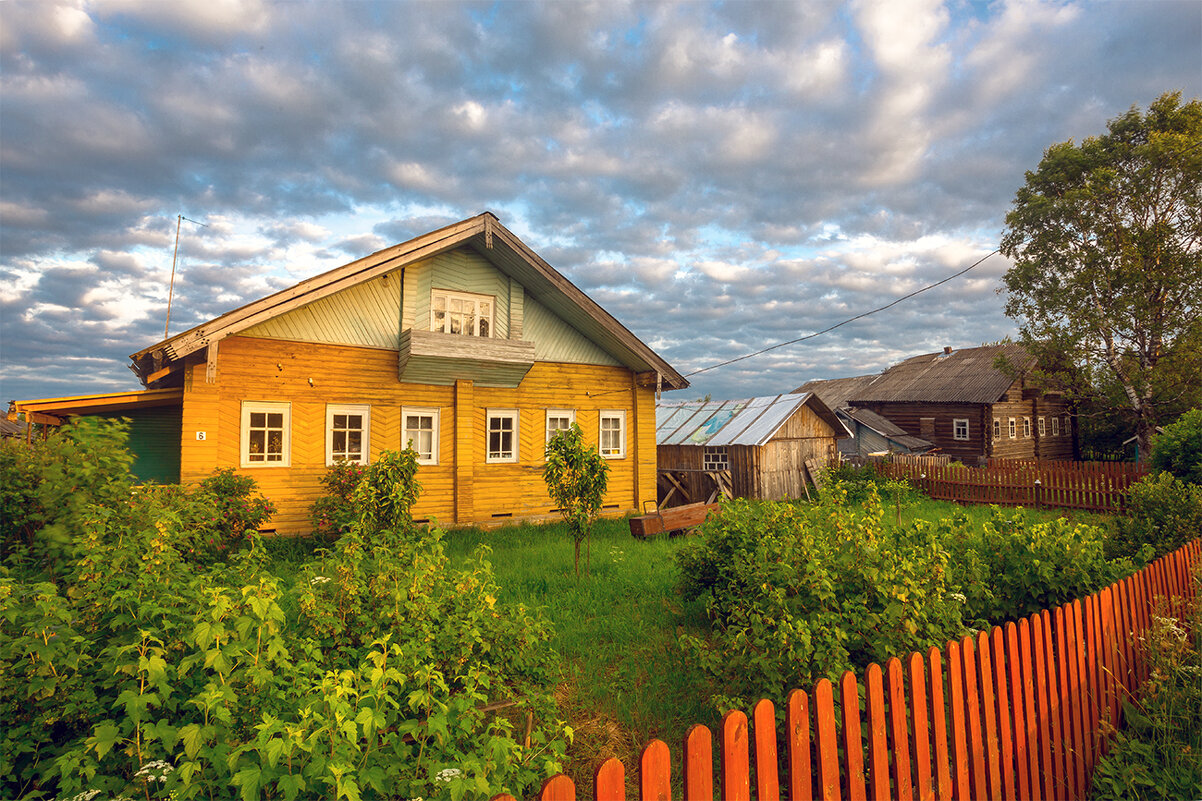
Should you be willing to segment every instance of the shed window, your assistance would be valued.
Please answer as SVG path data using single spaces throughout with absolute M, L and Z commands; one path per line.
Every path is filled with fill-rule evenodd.
M 1051 417 L 1052 431 L 1052 436 L 1057 438 L 1060 434 L 1059 417 Z
M 404 407 L 402 411 L 403 427 L 403 444 L 416 452 L 418 465 L 437 465 L 439 461 L 440 410 L 436 408 L 426 408 Z
M 993 439 L 1001 439 L 1001 422 L 1000 418 L 993 418 Z
M 1031 428 L 1031 421 L 1030 417 L 1023 417 L 1023 438 L 1030 438 L 1032 429 Z
M 545 443 L 549 443 L 558 431 L 568 430 L 575 421 L 575 410 L 553 409 L 548 409 L 546 413 L 546 422 Z
M 518 461 L 519 432 L 519 414 L 517 409 L 501 410 L 491 410 L 487 410 L 487 426 L 486 463 L 510 463 Z
M 285 466 L 290 466 L 290 404 L 274 402 L 243 402 L 241 410 L 241 467 Z
M 703 469 L 708 470 L 729 470 L 729 463 L 727 449 L 724 447 L 712 447 L 706 446 L 703 452 Z
M 602 410 L 600 414 L 600 428 L 599 435 L 600 452 L 603 458 L 624 458 L 625 454 L 626 412 L 621 410 Z
M 960 440 L 965 441 L 969 440 L 969 419 L 953 419 L 953 435 L 955 440 Z
M 327 405 L 326 424 L 326 464 L 331 465 L 340 461 L 344 461 L 367 465 L 369 458 L 370 436 L 370 405 L 334 405 Z
M 1017 430 L 1016 419 L 1011 417 L 1012 418 L 1008 418 L 1008 437 L 1011 439 L 1017 439 Z
M 493 296 L 435 289 L 431 293 L 431 330 L 435 332 L 491 337 L 493 329 L 493 313 L 495 305 Z
M 1046 436 L 1046 430 L 1045 419 L 1042 415 L 1037 420 L 1037 426 L 1038 436 L 1041 438 Z

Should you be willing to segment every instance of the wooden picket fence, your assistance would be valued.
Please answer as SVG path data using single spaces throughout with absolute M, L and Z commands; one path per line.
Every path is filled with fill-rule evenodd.
M 861 684 L 850 670 L 835 684 L 823 678 L 809 692 L 793 691 L 786 700 L 784 734 L 778 733 L 775 707 L 766 699 L 754 707 L 750 723 L 744 712 L 731 711 L 723 718 L 716 761 L 714 737 L 706 726 L 694 725 L 685 736 L 680 767 L 684 799 L 741 801 L 779 799 L 921 799 L 1087 799 L 1094 767 L 1108 747 L 1108 732 L 1122 725 L 1122 702 L 1135 694 L 1149 672 L 1137 639 L 1149 630 L 1154 613 L 1183 618 L 1196 598 L 1196 572 L 1202 550 L 1202 540 L 1197 540 L 1128 578 L 1087 597 L 919 654 L 868 666 Z M 653 739 L 642 752 L 635 784 L 638 800 L 671 799 L 674 766 L 668 744 Z M 595 771 L 594 800 L 625 801 L 626 767 L 611 757 Z M 574 781 L 562 774 L 545 781 L 537 798 L 543 801 L 576 801 Z M 496 795 L 492 801 L 514 801 L 510 795 Z
M 1109 513 L 1125 509 L 1128 488 L 1147 474 L 1147 469 L 1139 465 L 1124 463 L 991 460 L 986 468 L 973 468 L 961 465 L 918 465 L 902 462 L 889 462 L 878 465 L 878 470 L 889 477 L 906 480 L 934 499 L 976 504 L 1043 506 Z

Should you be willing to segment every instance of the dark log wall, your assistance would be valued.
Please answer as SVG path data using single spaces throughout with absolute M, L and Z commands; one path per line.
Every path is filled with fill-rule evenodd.
M 871 410 L 890 420 L 910 434 L 928 439 L 943 452 L 957 458 L 983 457 L 987 455 L 989 433 L 985 427 L 985 406 L 980 404 L 932 403 L 866 403 L 857 405 Z M 954 419 L 967 419 L 969 423 L 969 440 L 955 440 L 953 425 Z M 933 418 L 933 426 L 928 434 L 923 433 L 923 418 Z

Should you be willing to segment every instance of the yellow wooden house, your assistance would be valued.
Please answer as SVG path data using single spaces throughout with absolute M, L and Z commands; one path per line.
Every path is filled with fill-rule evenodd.
M 338 459 L 369 463 L 380 451 L 413 445 L 418 454 L 422 493 L 414 517 L 455 525 L 549 516 L 555 513 L 540 474 L 547 437 L 575 422 L 609 462 L 610 477 L 604 512 L 621 515 L 656 497 L 656 391 L 687 387 L 687 379 L 486 212 L 321 274 L 143 349 L 130 357 L 146 392 L 15 402 L 13 409 L 46 422 L 72 414 L 102 413 L 134 419 L 134 450 L 144 470 L 158 465 L 160 480 L 194 482 L 225 466 L 252 476 L 279 510 L 269 525 L 281 534 L 309 531 L 308 509 L 320 493 L 319 478 Z M 137 443 L 178 444 L 178 462 L 142 458 Z

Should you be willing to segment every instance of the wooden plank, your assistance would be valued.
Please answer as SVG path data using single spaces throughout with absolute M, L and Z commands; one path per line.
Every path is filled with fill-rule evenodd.
M 621 762 L 616 757 L 610 757 L 601 764 L 597 769 L 594 776 L 594 801 L 625 801 L 625 770 Z
M 990 634 L 984 631 L 977 633 L 976 641 L 977 655 L 977 678 L 984 723 L 984 738 L 985 754 L 988 782 L 988 793 L 990 798 L 1001 798 L 1005 795 L 1002 785 L 998 718 L 996 705 L 1003 694 L 996 684 L 997 678 L 994 670 Z
M 981 703 L 977 678 L 975 645 L 972 638 L 967 636 L 961 639 L 961 656 L 963 672 L 965 716 L 968 728 L 969 742 L 970 770 L 972 789 L 972 798 L 977 799 L 989 798 L 985 752 L 985 744 L 983 738 L 981 715 Z
M 684 746 L 684 791 L 686 799 L 701 801 L 713 801 L 713 790 L 714 782 L 712 736 L 708 727 L 695 723 L 686 734 Z
M 840 700 L 843 730 L 844 766 L 846 785 L 846 794 L 849 801 L 866 801 L 862 731 L 856 678 L 851 671 L 845 671 L 840 680 Z
M 816 683 L 814 689 L 814 706 L 816 730 L 816 742 L 819 776 L 820 794 L 822 801 L 841 801 L 838 748 L 832 684 L 828 679 L 823 678 Z
M 878 664 L 873 663 L 868 666 L 865 675 L 865 694 L 868 723 L 868 769 L 870 798 L 883 799 L 891 798 L 889 770 L 889 750 L 887 745 L 886 734 L 888 722 L 885 705 L 882 670 Z
M 670 801 L 671 795 L 670 764 L 670 754 L 668 746 L 662 740 L 654 739 L 644 748 L 640 761 L 640 801 Z
M 908 680 L 908 698 L 912 719 L 910 749 L 915 767 L 914 774 L 915 793 L 918 801 L 932 801 L 936 798 L 935 789 L 932 779 L 930 731 L 926 685 L 923 657 L 920 653 L 913 652 L 907 660 Z
M 1078 795 L 1085 795 L 1089 789 L 1089 778 L 1092 774 L 1087 771 L 1088 736 L 1085 691 L 1085 683 L 1081 635 L 1081 606 L 1079 601 L 1075 601 L 1065 606 L 1066 634 L 1070 681 L 1070 698 L 1068 704 L 1072 719 L 1074 749 L 1073 753 Z
M 948 667 L 949 703 L 951 714 L 952 743 L 954 758 L 953 770 L 955 785 L 955 796 L 960 799 L 969 799 L 974 796 L 970 776 L 970 758 L 968 742 L 968 725 L 965 713 L 964 686 L 964 675 L 962 671 L 962 657 L 959 643 L 949 642 L 947 646 Z
M 760 801 L 780 801 L 780 790 L 778 768 L 774 705 L 768 699 L 762 699 L 754 707 L 753 714 L 755 749 L 756 783 L 756 798 Z
M 913 801 L 913 782 L 911 773 L 910 750 L 910 736 L 907 725 L 906 704 L 903 669 L 901 661 L 896 658 L 891 658 L 886 665 L 889 706 L 889 738 L 892 745 L 892 776 L 894 791 L 893 797 L 905 801 Z
M 1038 724 L 1041 788 L 1041 797 L 1050 800 L 1062 797 L 1056 793 L 1054 786 L 1056 772 L 1053 760 L 1053 751 L 1051 722 L 1052 718 L 1048 689 L 1050 685 L 1046 652 L 1047 641 L 1045 637 L 1043 618 L 1036 614 L 1031 616 L 1031 635 L 1033 650 L 1034 672 L 1034 688 L 1037 704 L 1035 713 Z
M 1005 627 L 1006 673 L 1009 691 L 1009 704 L 1011 724 L 1015 798 L 1032 798 L 1029 769 L 1029 757 L 1027 749 L 1028 735 L 1023 696 L 1022 657 L 1019 643 L 1018 626 L 1013 622 L 1008 622 Z
M 793 690 L 788 696 L 786 710 L 786 718 L 789 767 L 789 801 L 810 801 L 813 797 L 813 775 L 811 753 L 811 726 L 808 694 L 801 690 Z
M 937 785 L 936 789 L 938 801 L 950 801 L 955 793 L 950 767 L 947 734 L 947 705 L 944 692 L 944 674 L 942 664 L 942 653 L 937 647 L 931 647 L 927 653 L 928 676 L 928 698 L 930 713 L 930 723 L 933 735 L 933 744 L 934 776 Z
M 538 797 L 540 801 L 576 801 L 575 785 L 569 777 L 563 774 L 559 774 L 546 780 L 543 784 Z
M 1061 731 L 1062 755 L 1064 774 L 1064 785 L 1067 789 L 1066 797 L 1076 798 L 1081 796 L 1081 789 L 1077 783 L 1074 765 L 1076 747 L 1071 707 L 1073 694 L 1070 679 L 1069 643 L 1064 605 L 1052 610 L 1056 670 L 1058 678 L 1057 690 L 1060 701 L 1060 712 L 1058 719 Z
M 728 801 L 750 801 L 750 772 L 748 730 L 748 722 L 745 714 L 737 710 L 731 710 L 724 716 L 722 724 L 722 798 Z

